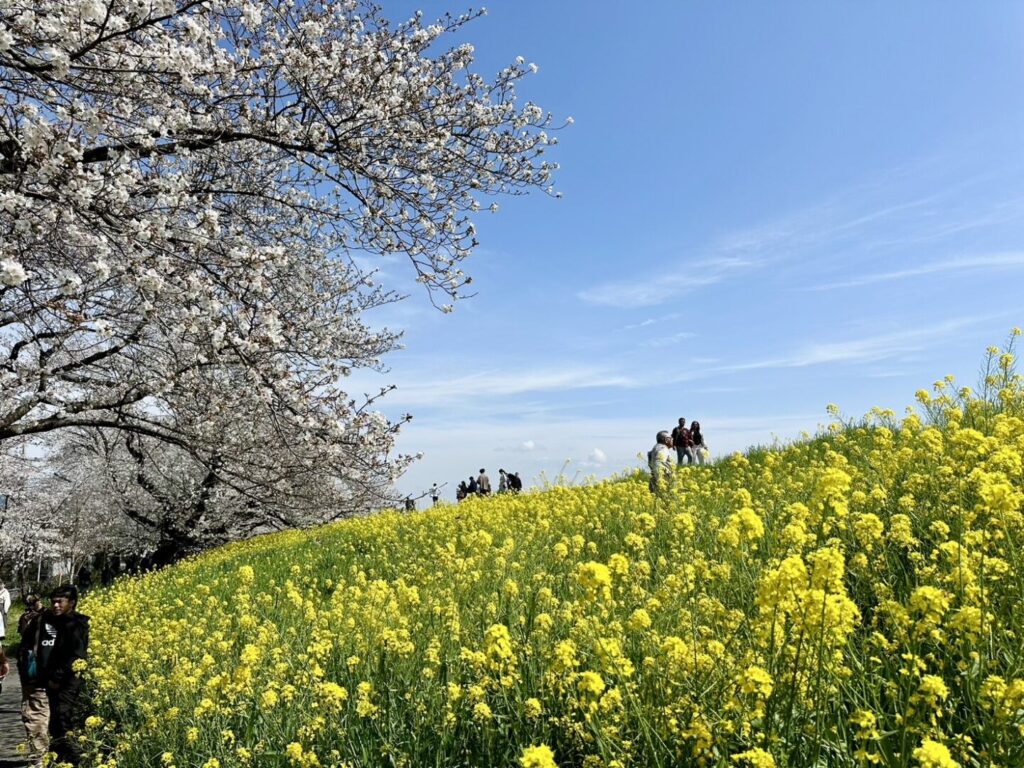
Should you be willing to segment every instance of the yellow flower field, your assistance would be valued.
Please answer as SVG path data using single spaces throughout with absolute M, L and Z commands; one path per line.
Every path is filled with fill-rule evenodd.
M 1024 396 L 1009 351 L 992 350 L 984 391 L 975 394 L 942 380 L 905 416 L 877 410 L 857 424 L 835 424 L 826 434 L 783 449 L 750 451 L 705 467 L 683 468 L 664 491 L 652 496 L 642 475 L 588 486 L 471 501 L 414 514 L 387 513 L 312 530 L 256 538 L 92 595 L 81 608 L 93 616 L 93 655 L 88 667 L 95 709 L 83 735 L 94 747 L 93 763 L 117 768 L 275 766 L 520 766 L 524 768 L 689 766 L 1024 766 Z

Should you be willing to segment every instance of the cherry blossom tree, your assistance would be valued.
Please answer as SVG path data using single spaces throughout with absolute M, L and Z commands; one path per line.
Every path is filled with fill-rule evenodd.
M 42 576 L 47 579 L 53 571 L 66 578 L 72 575 L 95 554 L 101 552 L 137 552 L 146 549 L 146 534 L 128 518 L 110 514 L 108 494 L 100 487 L 84 465 L 63 460 L 62 455 L 38 456 L 35 450 L 39 446 L 13 445 L 7 440 L 4 453 L 0 453 L 0 486 L 4 499 L 0 509 L 0 574 L 24 588 Z
M 550 188 L 551 116 L 532 103 L 517 103 L 516 84 L 536 68 L 519 58 L 489 81 L 472 71 L 473 46 L 443 44 L 480 13 L 391 24 L 376 5 L 352 0 L 0 0 L 0 384 L 0 444 L 73 428 L 117 433 L 118 456 L 130 465 L 166 446 L 216 489 L 253 504 L 290 506 L 308 490 L 309 467 L 318 467 L 317 488 L 329 476 L 334 501 L 367 504 L 365 488 L 385 488 L 410 458 L 391 455 L 397 428 L 372 408 L 374 397 L 353 398 L 345 390 L 344 379 L 355 367 L 374 366 L 399 343 L 397 333 L 367 326 L 364 312 L 401 298 L 360 266 L 376 255 L 403 254 L 432 302 L 447 312 L 471 279 L 461 268 L 476 244 L 472 215 L 495 196 Z
M 5 445 L 6 450 L 0 451 L 0 578 L 9 577 L 14 571 L 39 554 L 43 542 L 38 535 L 33 535 L 32 524 L 39 517 L 28 507 L 26 489 L 37 473 L 37 465 L 24 453 L 25 441 L 11 441 Z

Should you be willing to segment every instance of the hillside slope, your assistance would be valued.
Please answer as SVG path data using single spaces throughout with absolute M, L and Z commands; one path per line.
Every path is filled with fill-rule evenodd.
M 918 395 L 929 419 L 880 412 L 805 443 L 679 470 L 670 489 L 655 497 L 643 478 L 473 501 L 409 515 L 385 514 L 309 531 L 268 536 L 220 549 L 171 569 L 119 584 L 82 605 L 93 616 L 95 709 L 86 736 L 120 768 L 167 766 L 659 766 L 698 765 L 861 766 L 1024 766 L 1024 571 L 1021 543 L 1024 532 L 1024 399 L 1007 358 L 985 397 L 965 397 L 946 386 L 935 398 Z

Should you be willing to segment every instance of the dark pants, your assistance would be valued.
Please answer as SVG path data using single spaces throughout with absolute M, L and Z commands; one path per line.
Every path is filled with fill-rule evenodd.
M 50 717 L 49 716 L 50 750 L 56 753 L 58 762 L 66 762 L 76 766 L 80 763 L 81 751 L 76 739 L 68 737 L 68 732 L 74 728 L 77 698 L 81 685 L 80 680 L 74 680 L 56 689 L 48 688 L 47 692 L 49 701 Z

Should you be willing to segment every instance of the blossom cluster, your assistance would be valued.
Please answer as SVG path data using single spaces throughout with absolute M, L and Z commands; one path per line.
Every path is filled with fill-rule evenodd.
M 408 258 L 410 273 L 434 300 L 455 301 L 471 279 L 462 266 L 477 245 L 475 215 L 498 195 L 550 189 L 557 166 L 543 153 L 557 142 L 550 112 L 518 99 L 516 86 L 537 69 L 519 58 L 488 79 L 475 72 L 473 45 L 449 41 L 483 11 L 429 21 L 419 14 L 395 24 L 370 0 L 202 0 L 36 0 L 0 3 L 0 94 L 5 105 L 0 147 L 0 402 L 0 442 L 72 428 L 126 432 L 180 449 L 175 461 L 191 460 L 247 502 L 285 507 L 314 466 L 342 504 L 382 479 L 386 485 L 412 458 L 392 455 L 395 431 L 365 399 L 349 397 L 344 380 L 354 368 L 373 367 L 399 344 L 399 333 L 366 324 L 364 312 L 400 299 L 401 281 L 390 289 L 376 284 L 377 257 Z M 147 444 L 128 449 L 134 456 L 152 452 Z
M 82 606 L 93 618 L 95 645 L 87 676 L 97 710 L 84 734 L 99 766 L 493 766 L 619 768 L 634 766 L 1016 766 L 1024 764 L 1024 564 L 1024 391 L 1009 359 L 996 356 L 987 392 L 975 394 L 943 380 L 903 417 L 877 409 L 857 424 L 837 422 L 814 439 L 676 471 L 666 492 L 652 496 L 642 476 L 538 493 L 473 500 L 415 515 L 387 513 L 308 531 L 277 534 L 227 546 L 166 570 L 119 583 Z

